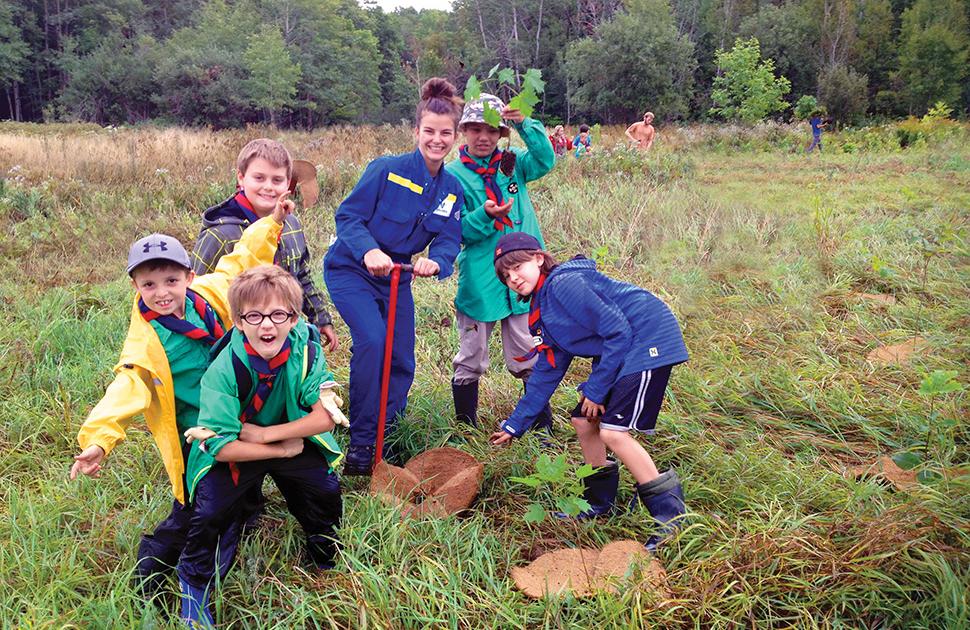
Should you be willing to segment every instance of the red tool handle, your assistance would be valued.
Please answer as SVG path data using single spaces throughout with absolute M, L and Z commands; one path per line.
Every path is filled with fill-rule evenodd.
M 380 395 L 380 402 L 375 454 L 375 466 L 382 461 L 384 437 L 386 421 L 390 371 L 397 302 L 397 296 L 401 271 L 410 271 L 414 268 L 409 264 L 395 263 L 391 273 L 389 303 L 387 317 L 387 325 Z

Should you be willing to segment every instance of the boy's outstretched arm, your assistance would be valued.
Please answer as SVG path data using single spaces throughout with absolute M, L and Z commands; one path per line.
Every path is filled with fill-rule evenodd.
M 82 451 L 75 459 L 70 472 L 70 478 L 75 479 L 79 473 L 94 477 L 98 476 L 103 459 L 111 452 L 118 442 L 124 440 L 126 431 L 136 416 L 145 412 L 151 404 L 152 392 L 144 379 L 151 379 L 151 374 L 139 367 L 121 367 L 99 403 L 92 410 L 79 431 L 77 438 Z

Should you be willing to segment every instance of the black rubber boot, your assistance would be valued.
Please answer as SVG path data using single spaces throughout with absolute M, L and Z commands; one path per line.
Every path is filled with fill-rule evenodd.
M 583 479 L 584 488 L 583 497 L 591 505 L 590 509 L 580 513 L 576 518 L 583 519 L 590 519 L 609 514 L 613 510 L 618 489 L 619 479 L 619 468 L 615 460 L 610 459 L 606 465 L 598 468 L 594 474 Z M 567 514 L 558 511 L 555 515 L 559 518 L 570 518 Z
M 662 474 L 656 479 L 647 483 L 636 485 L 636 496 L 649 512 L 659 525 L 659 531 L 650 537 L 644 546 L 652 553 L 662 541 L 678 529 L 680 522 L 686 511 L 683 494 L 682 485 L 675 471 L 671 469 Z
M 479 382 L 475 381 L 460 385 L 452 381 L 452 389 L 455 411 L 456 421 L 467 424 L 473 427 L 477 427 L 477 412 L 479 392 Z
M 343 475 L 348 476 L 370 476 L 372 471 L 374 451 L 374 446 L 360 446 L 350 445 L 345 455 L 343 471 Z

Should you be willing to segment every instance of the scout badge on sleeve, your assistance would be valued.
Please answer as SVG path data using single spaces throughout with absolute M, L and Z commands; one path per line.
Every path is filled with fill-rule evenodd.
M 298 188 L 302 199 L 304 208 L 312 207 L 316 204 L 319 197 L 319 186 L 317 180 L 317 171 L 315 166 L 307 160 L 293 160 L 292 173 L 289 189 L 291 194 L 295 194 Z

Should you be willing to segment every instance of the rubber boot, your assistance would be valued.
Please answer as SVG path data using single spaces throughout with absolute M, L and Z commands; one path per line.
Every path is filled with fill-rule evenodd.
M 646 508 L 659 525 L 659 531 L 650 537 L 645 545 L 648 551 L 653 552 L 662 541 L 678 529 L 680 521 L 686 512 L 683 493 L 682 485 L 675 471 L 671 469 L 663 473 L 656 479 L 646 483 L 636 485 L 636 497 Z
M 452 389 L 455 411 L 456 421 L 464 423 L 474 427 L 478 427 L 477 418 L 477 412 L 479 393 L 479 381 L 474 381 L 460 385 L 452 381 Z
M 373 464 L 374 446 L 360 446 L 352 445 L 348 447 L 344 460 L 343 476 L 370 476 L 372 471 Z
M 181 610 L 180 617 L 190 629 L 214 627 L 214 620 L 209 609 L 209 594 L 208 589 L 196 588 L 183 579 L 179 580 L 181 595 Z
M 609 514 L 614 508 L 619 482 L 619 468 L 615 460 L 609 459 L 607 465 L 598 468 L 595 473 L 583 479 L 584 488 L 583 497 L 590 505 L 590 509 L 579 513 L 576 518 L 581 519 L 591 519 Z M 563 519 L 570 518 L 567 514 L 557 511 L 556 516 Z

